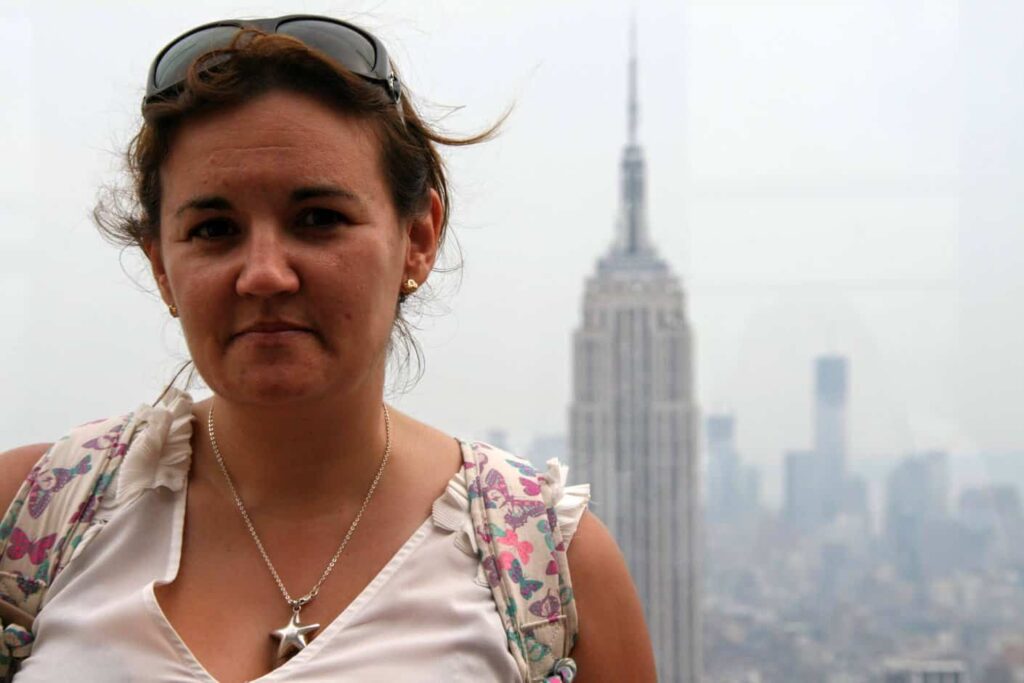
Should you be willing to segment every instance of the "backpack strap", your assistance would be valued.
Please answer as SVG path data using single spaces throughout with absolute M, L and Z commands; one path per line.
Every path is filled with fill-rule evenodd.
M 576 665 L 569 657 L 578 632 L 577 616 L 563 538 L 559 527 L 549 480 L 525 460 L 483 443 L 461 443 L 470 509 L 483 567 L 508 639 L 509 649 L 525 680 L 560 683 L 572 681 L 576 673 Z
M 30 655 L 34 636 L 31 626 L 53 581 L 94 534 L 86 534 L 93 526 L 96 512 L 116 473 L 134 430 L 131 414 L 88 424 L 77 428 L 52 446 L 32 469 L 0 523 L 0 671 L 0 680 L 7 680 L 17 669 L 16 663 Z

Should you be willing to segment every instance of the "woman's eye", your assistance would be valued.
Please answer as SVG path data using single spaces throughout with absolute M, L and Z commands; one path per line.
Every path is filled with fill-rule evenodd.
M 321 228 L 332 227 L 339 224 L 348 223 L 347 218 L 342 214 L 336 211 L 319 208 L 312 208 L 304 211 L 297 217 L 297 225 L 301 228 Z
M 195 238 L 206 240 L 212 240 L 221 239 L 234 234 L 236 230 L 232 223 L 225 219 L 212 219 L 201 223 L 190 230 L 188 236 L 190 239 Z

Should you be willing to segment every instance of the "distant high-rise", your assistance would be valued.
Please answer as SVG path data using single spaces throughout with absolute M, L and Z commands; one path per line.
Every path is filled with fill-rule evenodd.
M 706 421 L 707 453 L 707 516 L 709 521 L 729 523 L 749 518 L 759 508 L 759 474 L 754 468 L 743 465 L 735 444 L 735 418 L 731 415 L 709 415 Z
M 887 516 L 894 517 L 903 514 L 911 514 L 918 517 L 932 519 L 945 518 L 948 513 L 949 480 L 948 471 L 948 454 L 942 451 L 929 451 L 906 456 L 893 470 L 888 477 L 886 506 Z
M 785 462 L 785 516 L 793 527 L 806 531 L 824 528 L 840 516 L 868 519 L 867 491 L 864 479 L 847 474 L 847 424 L 848 360 L 841 356 L 820 356 L 815 361 L 815 395 L 813 419 L 813 449 L 788 452 Z
M 899 463 L 888 476 L 886 487 L 885 516 L 885 536 L 891 556 L 901 577 L 913 581 L 919 581 L 946 569 L 950 530 L 947 521 L 948 477 L 948 455 L 943 452 L 928 452 L 908 456 Z
M 740 501 L 740 464 L 734 441 L 734 418 L 730 415 L 710 415 L 706 421 L 706 431 L 708 456 L 707 473 L 707 517 L 709 521 L 732 521 L 737 513 L 737 507 Z
M 821 523 L 825 504 L 822 482 L 822 465 L 815 451 L 790 451 L 785 454 L 784 465 L 784 517 L 793 528 L 806 531 L 816 528 Z
M 991 484 L 986 486 L 968 488 L 961 493 L 958 506 L 959 518 L 970 528 L 989 534 L 1016 526 L 1024 521 L 1024 514 L 1019 493 L 1012 484 Z
M 661 682 L 697 683 L 701 676 L 700 644 L 699 509 L 696 458 L 697 411 L 693 393 L 691 334 L 686 317 L 683 287 L 654 249 L 647 231 L 644 156 L 638 140 L 635 37 L 629 67 L 628 136 L 621 163 L 620 210 L 614 243 L 585 285 L 582 322 L 574 336 L 573 396 L 570 443 L 571 459 L 580 480 L 591 482 L 594 511 L 603 519 L 621 546 L 645 608 Z
M 847 359 L 840 356 L 824 356 L 817 358 L 815 366 L 814 448 L 821 464 L 821 485 L 823 489 L 825 508 L 823 512 L 827 520 L 842 512 L 845 495 L 847 436 L 846 414 L 847 402 Z
M 991 560 L 991 565 L 1024 566 L 1024 548 L 1019 541 L 1024 540 L 1024 514 L 1019 493 L 1012 484 L 990 484 L 964 490 L 959 497 L 958 517 L 965 528 L 983 539 L 984 551 Z

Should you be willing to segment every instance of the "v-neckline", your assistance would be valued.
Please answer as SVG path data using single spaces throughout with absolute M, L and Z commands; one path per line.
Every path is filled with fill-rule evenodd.
M 433 525 L 432 511 L 374 577 L 340 613 L 320 631 L 308 646 L 284 663 L 256 679 L 252 679 L 249 683 L 272 683 L 293 672 L 342 631 L 379 592 L 381 587 L 393 576 L 405 561 L 420 545 Z M 176 579 L 180 569 L 189 484 L 185 484 L 178 493 L 173 515 L 172 542 L 163 578 L 149 582 L 144 589 L 144 597 L 151 616 L 155 620 L 182 661 L 202 680 L 216 683 L 220 683 L 197 658 L 165 614 L 156 596 L 156 586 L 170 584 Z M 448 481 L 444 490 L 464 471 L 461 466 Z M 455 439 L 461 451 L 464 446 L 461 440 Z M 442 492 L 436 502 L 445 496 Z
M 389 580 L 426 537 L 432 525 L 432 518 L 428 517 L 413 533 L 375 576 L 359 593 L 320 633 L 309 645 L 280 666 L 255 679 L 250 683 L 269 683 L 280 680 L 280 676 L 292 673 L 342 631 L 380 591 L 381 587 Z M 145 591 L 145 599 L 152 615 L 166 635 L 170 643 L 186 665 L 203 680 L 218 683 L 218 679 L 214 677 L 198 659 L 182 638 L 161 608 L 155 592 L 156 585 L 173 582 L 175 576 L 168 579 L 148 582 Z M 180 542 L 168 562 L 168 567 L 177 566 L 180 560 Z

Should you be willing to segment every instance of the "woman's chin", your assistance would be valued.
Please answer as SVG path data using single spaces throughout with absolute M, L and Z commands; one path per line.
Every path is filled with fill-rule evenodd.
M 206 383 L 216 394 L 229 401 L 253 405 L 277 405 L 327 400 L 333 402 L 354 391 L 360 392 L 367 387 L 383 380 L 384 365 L 364 356 L 339 358 L 318 348 L 310 352 L 298 353 L 292 349 L 274 354 L 252 353 L 230 353 L 222 356 L 216 364 L 196 363 Z
M 250 368 L 236 377 L 223 378 L 214 389 L 221 396 L 240 403 L 274 405 L 314 399 L 330 392 L 324 377 L 303 368 L 275 367 L 265 368 Z

